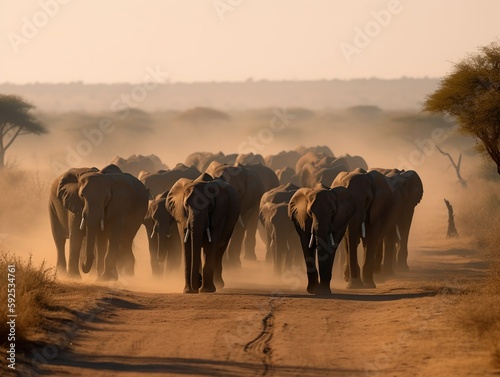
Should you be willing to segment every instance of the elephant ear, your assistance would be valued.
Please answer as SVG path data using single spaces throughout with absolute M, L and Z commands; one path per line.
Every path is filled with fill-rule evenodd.
M 57 197 L 70 212 L 80 214 L 83 209 L 83 203 L 78 193 L 79 189 L 79 178 L 83 175 L 87 173 L 94 172 L 98 172 L 98 168 L 79 168 L 77 169 L 69 169 L 66 173 L 62 175 L 59 181 L 57 189 Z
M 350 219 L 356 212 L 357 209 L 356 202 L 352 194 L 347 188 L 341 187 L 337 187 L 329 190 L 335 194 L 336 208 L 336 212 L 334 222 L 334 229 L 338 227 L 342 227 L 346 225 Z
M 181 178 L 174 184 L 168 193 L 165 202 L 165 206 L 167 210 L 177 223 L 184 224 L 187 218 L 186 213 L 184 207 L 184 201 L 186 186 L 192 182 L 192 181 L 186 178 Z
M 288 208 L 288 214 L 291 220 L 300 227 L 303 231 L 306 231 L 306 222 L 308 218 L 307 209 L 308 201 L 307 194 L 312 190 L 309 188 L 302 188 L 297 190 L 290 200 Z
M 423 196 L 423 184 L 418 174 L 412 170 L 408 170 L 410 171 L 405 171 L 400 174 L 400 178 L 401 177 L 406 180 L 406 185 L 408 194 L 411 199 L 412 203 L 416 206 L 421 200 Z
M 390 203 L 391 197 L 391 189 L 384 175 L 376 171 L 372 171 L 366 174 L 371 178 L 371 188 L 373 195 L 373 199 L 369 211 L 369 217 L 368 219 L 370 223 L 375 223 L 379 219 L 387 212 L 387 208 Z

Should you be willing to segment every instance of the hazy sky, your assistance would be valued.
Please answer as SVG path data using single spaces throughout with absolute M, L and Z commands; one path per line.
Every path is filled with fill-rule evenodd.
M 66 82 L 82 80 L 87 83 L 142 82 L 148 67 L 157 67 L 169 73 L 170 81 L 239 81 L 248 79 L 288 80 L 375 77 L 385 78 L 441 76 L 449 70 L 451 62 L 496 39 L 500 31 L 500 0 L 467 1 L 451 0 L 175 0 L 0 0 L 0 82 L 24 83 L 31 82 Z

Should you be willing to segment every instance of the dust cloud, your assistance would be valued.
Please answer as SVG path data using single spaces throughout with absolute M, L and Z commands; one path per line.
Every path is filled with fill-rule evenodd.
M 443 200 L 447 198 L 455 206 L 459 231 L 467 236 L 467 228 L 462 228 L 463 189 L 459 184 L 448 159 L 437 151 L 437 145 L 457 158 L 462 153 L 462 177 L 471 182 L 485 180 L 481 158 L 474 153 L 472 141 L 456 133 L 453 124 L 443 119 L 425 116 L 415 110 L 388 111 L 369 106 L 353 108 L 336 110 L 311 110 L 304 108 L 268 108 L 228 112 L 205 108 L 183 111 L 146 112 L 132 109 L 126 118 L 120 119 L 115 114 L 79 112 L 39 113 L 39 118 L 49 127 L 50 133 L 44 137 L 26 136 L 19 139 L 8 154 L 10 167 L 2 173 L 0 184 L 2 195 L 0 202 L 0 249 L 25 257 L 31 254 L 35 262 L 39 263 L 45 260 L 48 266 L 56 266 L 56 252 L 51 233 L 47 208 L 49 187 L 54 178 L 69 167 L 80 166 L 105 167 L 115 155 L 126 157 L 132 154 L 156 154 L 170 168 L 183 161 L 191 152 L 202 151 L 233 153 L 259 153 L 265 156 L 300 146 L 328 145 L 336 155 L 361 155 L 371 167 L 415 169 L 421 177 L 424 185 L 423 201 L 417 206 L 410 238 L 409 268 L 423 241 L 442 240 L 446 235 L 447 213 Z M 243 269 L 237 273 L 225 270 L 223 274 L 228 290 L 235 288 L 259 288 L 279 292 L 305 292 L 305 269 L 299 266 L 281 279 L 274 278 L 271 267 L 264 262 L 264 244 L 257 234 L 257 262 L 243 261 Z M 120 280 L 115 286 L 133 290 L 156 292 L 182 292 L 183 284 L 182 273 L 160 279 L 152 279 L 146 233 L 142 226 L 134 242 L 134 252 L 136 259 L 136 272 L 133 278 Z M 344 285 L 338 264 L 334 270 L 333 288 L 342 289 Z M 95 274 L 83 277 L 82 283 L 95 283 Z M 470 190 L 476 190 L 480 185 L 471 184 Z M 102 123 L 107 125 L 103 132 Z

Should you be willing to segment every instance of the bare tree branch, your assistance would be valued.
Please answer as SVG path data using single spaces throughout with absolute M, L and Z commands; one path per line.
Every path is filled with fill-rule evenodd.
M 436 147 L 440 153 L 446 156 L 450 159 L 451 163 L 455 170 L 458 179 L 460 183 L 463 187 L 467 187 L 467 182 L 462 178 L 460 172 L 460 168 L 462 156 L 461 152 L 458 159 L 458 163 L 455 163 L 455 162 L 449 153 L 445 152 L 437 145 L 436 146 Z

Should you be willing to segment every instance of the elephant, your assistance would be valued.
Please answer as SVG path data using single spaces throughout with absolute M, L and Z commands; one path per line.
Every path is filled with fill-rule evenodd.
M 303 166 L 309 163 L 310 164 L 314 165 L 319 161 L 325 156 L 311 151 L 309 151 L 301 156 L 297 162 L 295 167 L 295 171 L 298 172 L 302 171 Z
M 175 220 L 166 209 L 166 198 L 169 191 L 165 191 L 153 200 L 149 202 L 149 206 L 144 221 L 144 225 L 148 235 L 148 239 L 150 256 L 150 260 L 153 276 L 161 277 L 165 269 L 170 273 L 178 270 L 180 266 L 182 249 L 181 240 L 177 230 L 177 224 Z M 164 261 L 166 257 L 166 266 L 160 265 Z
M 102 280 L 114 280 L 118 279 L 117 265 L 123 268 L 125 273 L 133 275 L 135 261 L 132 250 L 132 243 L 135 236 L 144 219 L 148 207 L 149 193 L 142 183 L 131 174 L 121 173 L 119 168 L 113 164 L 99 171 L 95 168 L 83 173 L 81 169 L 71 169 L 60 177 L 53 185 L 55 192 L 51 194 L 51 209 L 53 200 L 57 198 L 65 209 L 73 214 L 67 216 L 71 218 L 70 239 L 70 274 L 78 278 L 79 274 L 76 266 L 84 235 L 86 239 L 85 246 L 85 261 L 81 266 L 83 273 L 88 273 L 92 267 L 95 249 L 97 248 L 97 270 L 98 278 Z M 55 242 L 60 256 L 61 238 Z M 79 228 L 75 229 L 75 219 L 80 220 Z M 56 215 L 51 212 L 51 222 L 54 226 L 52 219 Z M 52 234 L 60 232 L 56 222 L 56 231 Z M 71 248 L 72 240 L 76 245 Z
M 110 165 L 116 165 L 122 172 L 131 174 L 137 178 L 141 171 L 152 171 L 165 170 L 169 168 L 164 164 L 162 162 L 159 157 L 153 154 L 148 156 L 138 155 L 133 154 L 126 159 L 118 156 L 115 156 L 110 163 Z
M 248 260 L 256 260 L 255 248 L 256 240 L 256 232 L 258 224 L 258 217 L 260 200 L 265 191 L 264 185 L 261 180 L 258 173 L 249 167 L 241 166 L 222 165 L 216 166 L 214 163 L 206 172 L 214 178 L 221 178 L 235 189 L 238 195 L 241 207 L 239 225 L 235 227 L 228 249 L 227 258 L 226 262 L 228 266 L 237 268 L 241 266 L 240 256 L 243 242 L 245 246 L 244 258 Z
M 262 164 L 243 164 L 237 163 L 236 166 L 242 166 L 246 168 L 255 172 L 259 178 L 263 185 L 265 191 L 268 191 L 274 188 L 279 186 L 279 180 L 276 174 L 273 170 L 266 166 Z
M 300 146 L 295 149 L 298 152 L 302 155 L 303 155 L 309 152 L 320 153 L 327 156 L 334 157 L 333 153 L 329 147 L 325 145 L 321 146 L 308 147 Z
M 275 171 L 279 169 L 291 168 L 294 169 L 298 160 L 301 156 L 298 151 L 281 151 L 276 155 L 272 155 L 266 156 L 264 160 L 266 165 Z
M 209 152 L 196 152 L 191 154 L 187 157 L 185 161 L 185 165 L 189 166 L 193 166 L 197 168 L 201 172 L 206 171 L 211 162 L 216 161 L 222 164 L 234 164 L 239 154 L 232 154 L 226 155 L 222 152 L 219 152 L 216 154 Z
M 167 210 L 177 222 L 179 235 L 182 240 L 182 245 L 185 263 L 185 284 L 184 293 L 215 292 L 216 288 L 223 288 L 224 282 L 222 278 L 222 259 L 238 219 L 240 211 L 240 204 L 237 192 L 232 186 L 220 179 L 214 179 L 206 173 L 194 180 L 182 178 L 176 182 L 167 195 L 165 204 Z M 200 278 L 201 258 L 201 251 L 202 247 L 205 255 L 205 261 Z
M 196 167 L 192 166 L 189 167 L 183 164 L 178 164 L 173 170 L 159 171 L 155 173 L 141 172 L 139 176 L 140 181 L 144 184 L 154 198 L 163 192 L 170 190 L 177 180 L 181 178 L 187 178 L 193 180 L 200 176 L 201 172 Z
M 296 231 L 299 236 L 306 266 L 308 279 L 307 292 L 314 294 L 331 294 L 330 285 L 335 254 L 338 246 L 345 234 L 349 221 L 356 211 L 356 203 L 350 191 L 343 187 L 327 188 L 319 184 L 313 188 L 302 188 L 296 191 L 289 202 L 288 214 L 295 226 Z M 316 256 L 318 261 L 318 269 L 316 266 Z M 318 280 L 318 271 L 319 269 L 319 283 Z
M 330 186 L 338 174 L 343 171 L 345 172 L 349 170 L 343 166 L 327 167 L 321 168 L 311 164 L 307 163 L 302 168 L 298 175 L 300 180 L 301 187 L 314 187 L 317 183 L 321 183 L 325 186 L 330 187 Z
M 411 225 L 415 208 L 420 202 L 423 196 L 423 184 L 417 172 L 411 170 L 407 171 L 395 169 L 371 169 L 377 171 L 387 177 L 389 183 L 392 187 L 396 198 L 393 202 L 393 222 L 396 232 L 389 232 L 384 241 L 383 250 L 380 249 L 377 255 L 375 269 L 380 269 L 387 274 L 393 274 L 393 263 L 397 270 L 405 272 L 409 270 L 407 262 L 408 252 L 408 242 Z M 395 254 L 395 247 L 397 243 L 399 246 Z M 381 265 L 383 258 L 383 265 Z
M 275 172 L 278 178 L 280 185 L 291 183 L 295 185 L 300 187 L 301 185 L 300 181 L 300 177 L 296 174 L 294 169 L 290 167 L 284 167 L 286 168 L 276 170 Z
M 266 261 L 274 263 L 274 272 L 277 276 L 281 276 L 283 268 L 290 270 L 292 266 L 293 262 L 297 260 L 297 254 L 300 253 L 300 241 L 297 235 L 293 224 L 288 215 L 288 203 L 299 187 L 292 184 L 288 184 L 279 186 L 264 193 L 260 203 L 259 218 L 266 231 L 266 248 L 268 252 L 266 255 Z
M 85 167 L 81 168 L 74 168 L 56 178 L 51 185 L 49 199 L 49 214 L 52 234 L 57 251 L 57 272 L 61 275 L 67 275 L 73 278 L 81 278 L 78 265 L 81 248 L 84 236 L 84 232 L 80 228 L 82 211 L 70 211 L 59 198 L 59 185 L 62 178 L 69 174 L 73 176 L 77 182 L 79 177 L 85 174 L 98 172 L 98 168 L 90 168 Z M 65 245 L 67 239 L 69 239 L 69 252 L 68 265 L 66 261 Z
M 265 165 L 265 162 L 263 156 L 259 154 L 249 153 L 242 153 L 240 154 L 239 154 L 234 163 L 235 165 L 239 164 L 248 165 L 256 165 L 258 164 Z
M 351 192 L 356 202 L 356 213 L 351 217 L 346 235 L 346 262 L 344 266 L 344 280 L 348 283 L 347 288 L 375 288 L 376 286 L 373 280 L 376 254 L 387 231 L 388 224 L 387 217 L 390 211 L 391 201 L 391 189 L 384 176 L 376 171 L 367 172 L 359 168 L 351 172 L 341 172 L 335 179 L 330 187 L 345 187 Z M 357 248 L 361 238 L 363 239 L 364 257 L 361 280 L 357 255 Z

